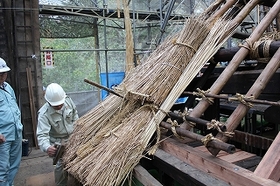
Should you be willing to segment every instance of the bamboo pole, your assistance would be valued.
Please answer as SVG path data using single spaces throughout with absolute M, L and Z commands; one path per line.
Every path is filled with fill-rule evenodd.
M 252 96 L 256 98 L 258 97 L 278 68 L 279 68 L 280 64 L 280 47 L 275 54 L 265 68 L 258 78 L 247 93 L 246 96 Z M 247 106 L 243 104 L 239 104 L 237 107 L 227 120 L 226 123 L 227 130 L 231 132 L 235 130 L 239 124 L 242 119 L 246 114 L 250 108 L 250 107 Z M 227 141 L 228 137 L 224 136 L 219 133 L 220 134 L 217 134 L 216 138 L 220 139 L 223 141 Z M 213 155 L 217 155 L 219 151 L 218 149 L 208 148 L 208 149 Z
M 110 89 L 106 87 L 96 83 L 87 79 L 84 79 L 84 83 L 85 82 L 92 85 L 104 90 L 106 90 L 106 91 L 115 95 L 119 97 L 123 98 L 123 96 Z
M 248 48 L 250 47 L 249 43 L 253 43 L 257 41 L 262 35 L 273 20 L 279 11 L 280 7 L 280 1 L 277 1 L 275 4 L 252 33 L 251 35 L 243 45 L 244 45 L 234 56 L 233 58 L 228 65 L 220 75 L 211 87 L 209 93 L 214 94 L 218 94 L 226 83 L 230 78 L 236 70 L 242 61 L 249 54 L 249 50 Z M 196 106 L 190 114 L 190 116 L 195 117 L 200 117 L 208 107 L 210 105 L 208 101 L 206 100 L 201 100 Z M 180 126 L 185 129 L 190 130 L 191 126 L 186 123 L 185 123 Z M 249 3 L 246 5 L 251 6 L 255 5 L 258 1 L 253 4 L 254 3 Z

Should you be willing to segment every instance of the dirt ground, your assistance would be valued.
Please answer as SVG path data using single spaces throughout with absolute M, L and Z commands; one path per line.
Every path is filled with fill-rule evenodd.
M 47 156 L 47 154 L 42 152 L 38 149 L 31 149 L 30 147 L 29 151 L 29 155 L 27 156 L 23 156 L 21 161 L 20 168 L 16 176 L 14 183 L 15 186 L 24 186 L 31 185 L 28 182 L 34 177 L 42 176 L 43 179 L 45 179 L 46 175 L 53 173 L 54 168 L 52 164 L 52 159 Z M 50 183 L 54 180 L 49 180 L 49 185 L 51 185 Z M 41 185 L 43 186 L 40 182 L 38 186 Z
M 21 163 L 20 168 L 17 174 L 14 182 L 14 186 L 55 186 L 54 177 L 54 172 L 53 174 L 54 167 L 52 164 L 52 158 L 48 157 L 47 153 L 42 152 L 38 149 L 30 149 L 29 154 L 28 156 L 23 156 L 22 159 Z M 70 180 L 68 185 L 70 186 L 74 186 L 73 180 Z

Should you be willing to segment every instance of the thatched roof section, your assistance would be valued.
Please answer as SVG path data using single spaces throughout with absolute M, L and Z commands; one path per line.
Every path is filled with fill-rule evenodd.
M 120 185 L 140 160 L 147 153 L 154 153 L 158 145 L 159 133 L 159 125 L 166 115 L 169 110 L 176 100 L 201 69 L 211 58 L 218 50 L 221 46 L 233 33 L 236 28 L 254 5 L 241 12 L 237 19 L 232 19 L 233 13 L 228 13 L 234 9 L 233 1 L 223 4 L 223 1 L 217 1 L 205 12 L 200 16 L 188 19 L 185 24 L 184 28 L 179 32 L 171 35 L 152 53 L 148 59 L 132 70 L 127 74 L 123 82 L 117 87 L 116 91 L 124 97 L 122 98 L 115 95 L 111 95 L 106 99 L 77 121 L 74 132 L 69 140 L 64 158 L 67 171 L 74 176 L 85 185 Z M 155 145 L 151 147 L 151 142 L 155 133 L 158 138 Z

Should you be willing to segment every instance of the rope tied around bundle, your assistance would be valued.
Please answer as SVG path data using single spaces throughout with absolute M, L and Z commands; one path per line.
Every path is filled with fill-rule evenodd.
M 141 97 L 142 97 L 141 104 L 142 105 L 144 105 L 146 99 L 150 97 L 150 95 L 144 94 L 137 92 L 135 92 L 128 90 L 127 89 L 125 85 L 125 84 L 122 85 L 118 87 L 115 87 L 114 90 L 116 90 L 118 93 L 119 91 L 122 96 L 123 94 L 123 99 L 126 100 L 130 100 L 131 98 L 131 96 L 134 97 L 133 95 L 135 95 Z
M 217 131 L 228 137 L 233 137 L 234 133 L 232 132 L 227 132 L 227 131 L 225 132 L 221 130 L 221 127 L 225 125 L 224 124 L 216 120 L 212 119 L 211 122 L 206 124 L 207 125 L 207 129 L 210 130 L 210 129 L 214 129 L 219 130 Z
M 247 97 L 239 93 L 236 93 L 235 97 L 230 97 L 229 96 L 228 101 L 238 101 L 246 106 L 251 108 L 253 105 L 253 104 L 245 100 L 245 99 L 249 99 L 253 100 L 254 98 L 254 96 L 251 96 Z
M 212 105 L 214 102 L 212 98 L 206 97 L 206 94 L 210 92 L 210 90 L 204 91 L 198 88 L 197 89 L 196 88 L 197 92 L 193 92 L 193 95 L 196 96 L 200 97 L 204 99 L 210 104 Z
M 197 51 L 197 50 L 190 45 L 186 43 L 179 42 L 175 39 L 171 42 L 175 45 L 184 46 L 189 48 L 193 50 L 195 54 Z

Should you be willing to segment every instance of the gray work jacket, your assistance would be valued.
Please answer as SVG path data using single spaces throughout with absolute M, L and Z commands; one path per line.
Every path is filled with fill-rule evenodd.
M 74 124 L 75 122 L 78 118 L 78 113 L 76 109 L 76 107 L 71 98 L 67 96 L 65 100 L 64 104 L 61 110 L 56 110 L 51 106 L 47 103 L 46 103 L 42 106 L 38 112 L 37 136 L 38 144 L 41 150 L 45 152 L 46 152 L 48 148 L 56 142 L 61 143 L 63 139 L 64 140 L 67 140 L 72 133 L 74 128 Z

